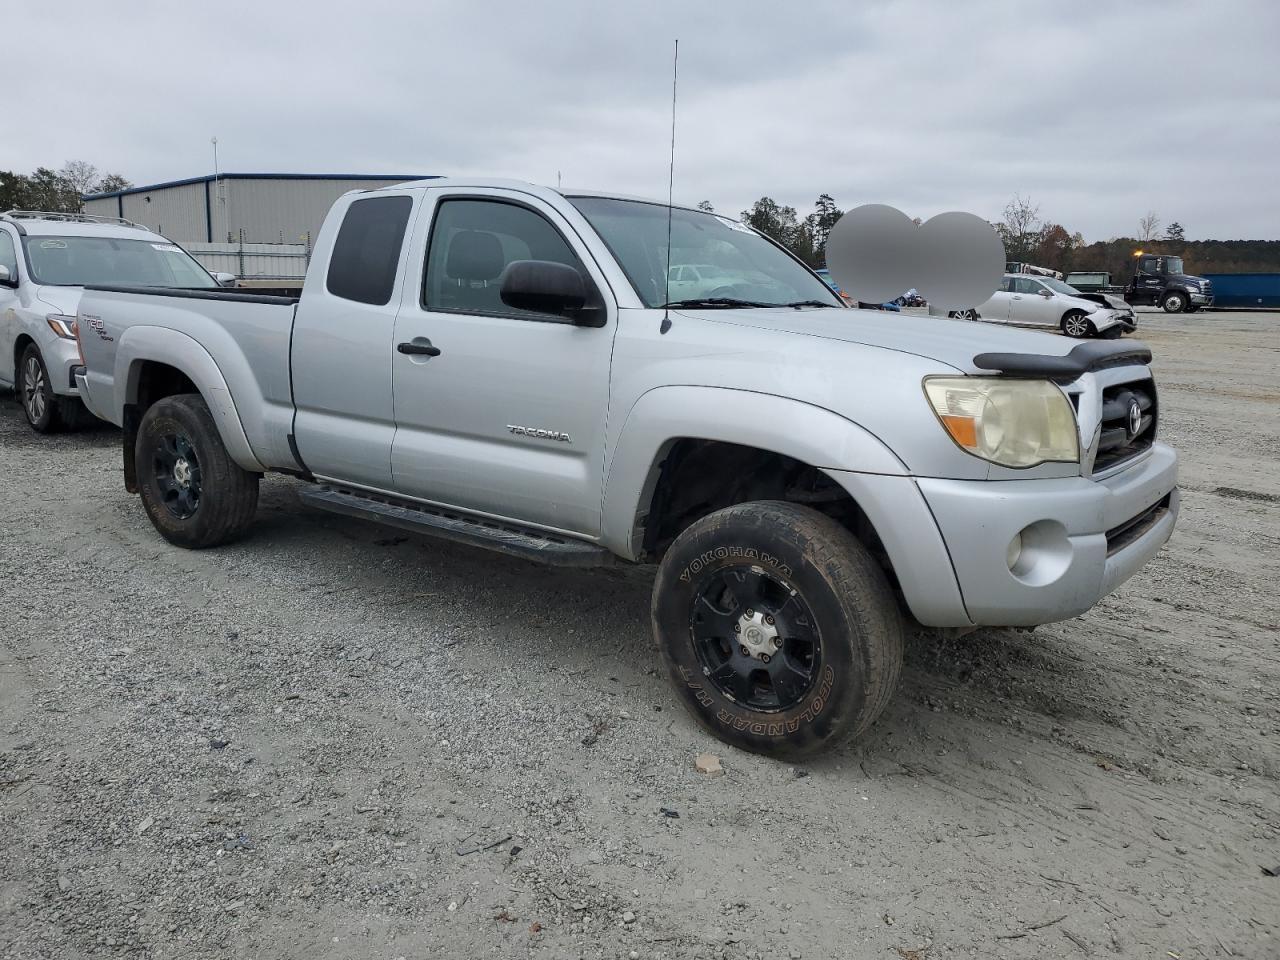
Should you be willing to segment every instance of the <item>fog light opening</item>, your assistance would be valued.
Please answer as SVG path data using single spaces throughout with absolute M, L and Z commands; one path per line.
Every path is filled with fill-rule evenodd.
M 1015 570 L 1022 553 L 1023 546 L 1022 535 L 1018 532 L 1009 543 L 1006 550 L 1006 556 L 1007 564 L 1010 570 Z

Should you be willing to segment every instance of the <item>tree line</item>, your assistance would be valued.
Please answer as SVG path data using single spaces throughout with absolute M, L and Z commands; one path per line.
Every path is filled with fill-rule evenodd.
M 82 210 L 81 197 L 86 194 L 117 191 L 131 187 L 131 182 L 118 173 L 100 173 L 94 165 L 82 160 L 68 161 L 59 171 L 40 166 L 30 175 L 0 169 L 0 210 L 21 209 L 74 213 Z
M 1000 220 L 992 223 L 1004 244 L 1007 260 L 1025 262 L 1067 273 L 1075 271 L 1101 271 L 1111 273 L 1113 283 L 1123 283 L 1131 274 L 1136 250 L 1182 256 L 1188 273 L 1280 272 L 1280 240 L 1217 240 L 1187 241 L 1183 224 L 1174 221 L 1165 226 L 1153 210 L 1140 217 L 1135 235 L 1086 243 L 1081 233 L 1040 217 L 1040 207 L 1018 193 L 1006 206 Z M 812 267 L 824 268 L 826 238 L 843 213 L 830 194 L 821 193 L 815 202 L 813 211 L 803 216 L 795 209 L 764 195 L 740 215 L 743 222 L 774 238 Z M 711 203 L 704 200 L 697 206 L 712 212 Z

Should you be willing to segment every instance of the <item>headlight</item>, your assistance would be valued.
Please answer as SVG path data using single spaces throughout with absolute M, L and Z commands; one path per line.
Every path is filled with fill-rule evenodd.
M 1080 454 L 1074 410 L 1063 390 L 1051 381 L 964 377 L 935 377 L 924 380 L 925 393 L 941 424 L 958 446 L 975 456 L 1007 467 L 1024 468 L 1051 461 L 1078 462 Z
M 64 339 L 76 340 L 76 317 L 54 313 L 47 315 L 46 321 L 55 334 Z

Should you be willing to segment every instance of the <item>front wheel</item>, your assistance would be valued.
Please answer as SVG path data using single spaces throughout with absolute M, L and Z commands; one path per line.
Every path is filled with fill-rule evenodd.
M 1162 301 L 1163 310 L 1167 313 L 1178 313 L 1183 311 L 1187 305 L 1187 299 L 1184 294 L 1174 291 L 1166 294 Z
M 84 409 L 77 397 L 64 397 L 54 394 L 48 371 L 39 349 L 35 343 L 29 343 L 21 355 L 18 366 L 17 391 L 25 415 L 33 429 L 40 433 L 51 433 L 79 426 L 84 418 Z
M 976 309 L 966 309 L 949 313 L 949 317 L 955 319 L 969 321 L 976 321 L 981 318 Z
M 166 539 L 179 546 L 196 549 L 222 544 L 242 535 L 255 514 L 258 495 L 258 475 L 242 469 L 228 454 L 206 403 L 198 394 L 179 394 L 160 399 L 146 411 L 140 423 L 135 445 L 135 459 L 139 491 L 150 521 Z
M 1094 332 L 1092 324 L 1087 318 L 1086 314 L 1081 311 L 1071 311 L 1064 316 L 1061 322 L 1061 328 L 1064 334 L 1070 337 L 1079 339 L 1091 336 Z
M 651 609 L 656 644 L 678 693 L 698 722 L 720 739 L 744 749 L 775 756 L 800 757 L 864 732 L 886 707 L 901 671 L 904 631 L 897 603 L 883 571 L 851 533 L 831 518 L 809 508 L 776 500 L 730 506 L 696 521 L 676 539 L 659 565 Z

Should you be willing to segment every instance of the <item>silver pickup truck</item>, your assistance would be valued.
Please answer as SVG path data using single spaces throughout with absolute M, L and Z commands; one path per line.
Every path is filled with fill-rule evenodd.
M 1034 625 L 1078 616 L 1136 572 L 1171 535 L 1179 508 L 1175 452 L 1156 439 L 1161 412 L 1143 344 L 1089 341 L 925 317 L 848 309 L 821 279 L 771 240 L 726 217 L 629 198 L 498 181 L 437 179 L 343 196 L 328 215 L 299 301 L 229 292 L 90 287 L 79 305 L 80 394 L 95 414 L 123 427 L 124 479 L 164 538 L 187 548 L 213 547 L 243 533 L 254 517 L 259 477 L 269 470 L 300 477 L 307 504 L 555 564 L 657 563 L 651 617 L 658 650 L 684 703 L 713 734 L 750 750 L 795 757 L 865 730 L 888 703 L 900 672 L 905 613 L 931 628 Z

